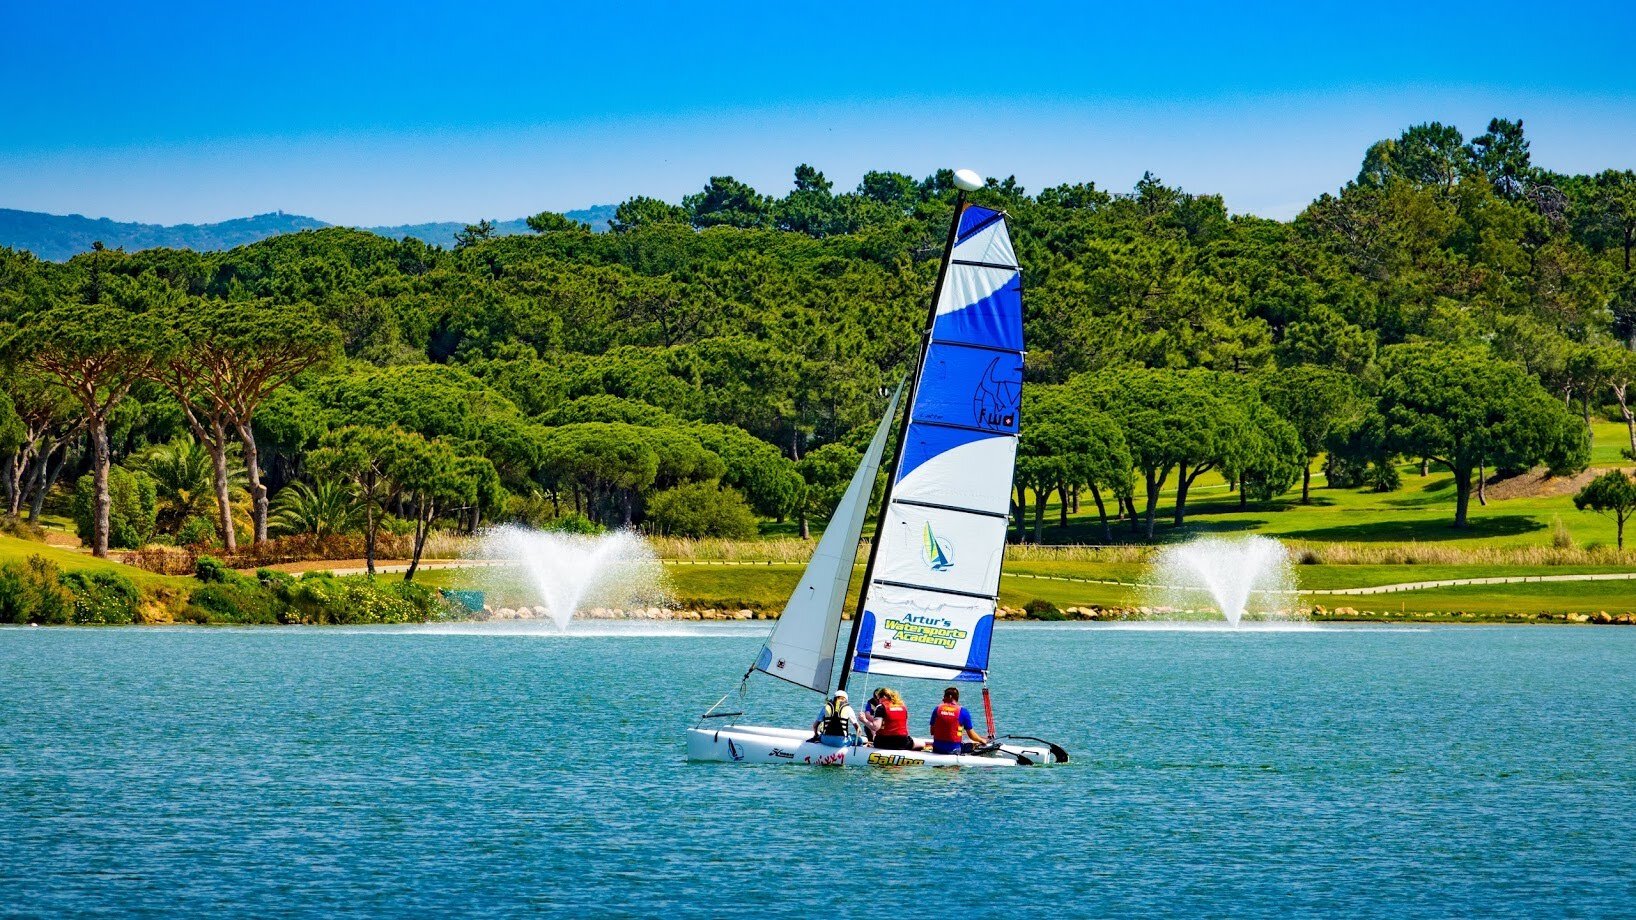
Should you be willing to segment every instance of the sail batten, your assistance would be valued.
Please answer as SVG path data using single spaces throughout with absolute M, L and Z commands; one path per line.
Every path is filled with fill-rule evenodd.
M 1020 273 L 1003 212 L 965 204 L 956 218 L 909 407 L 907 421 L 868 583 L 864 586 L 856 646 L 850 663 L 853 671 L 956 680 L 985 679 L 1007 526 L 1018 430 L 1023 357 Z
M 831 517 L 796 588 L 756 660 L 754 670 L 821 692 L 827 692 L 833 673 L 840 620 L 869 503 L 899 401 L 901 387 L 892 396 L 885 413 L 847 489 Z

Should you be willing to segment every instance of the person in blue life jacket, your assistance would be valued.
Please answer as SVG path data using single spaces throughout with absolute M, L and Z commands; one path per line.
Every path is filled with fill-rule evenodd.
M 959 703 L 959 690 L 952 686 L 945 689 L 942 703 L 933 709 L 931 720 L 931 752 L 939 754 L 956 754 L 967 753 L 987 741 L 975 732 L 969 711 Z
M 855 712 L 848 702 L 848 695 L 845 690 L 837 690 L 832 699 L 826 701 L 818 719 L 813 723 L 813 737 L 808 741 L 815 741 L 833 747 L 844 747 L 852 737 L 858 733 L 859 721 Z

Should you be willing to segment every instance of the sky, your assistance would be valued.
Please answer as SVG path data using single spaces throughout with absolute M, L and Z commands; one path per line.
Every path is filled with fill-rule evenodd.
M 1421 121 L 1452 123 L 1473 137 L 1495 116 L 1523 119 L 1537 164 L 1567 173 L 1636 167 L 1636 4 L 1624 3 L 1277 3 L 572 3 L 508 0 L 485 3 L 52 3 L 0 0 L 0 207 L 160 223 L 205 222 L 277 210 L 360 225 L 516 217 L 649 195 L 675 201 L 717 175 L 732 175 L 775 195 L 788 190 L 795 165 L 808 162 L 848 189 L 870 168 L 925 175 L 940 167 L 969 167 L 1037 189 L 1078 180 L 1127 191 L 1146 170 L 1190 191 L 1221 193 L 1231 210 L 1285 219 L 1354 176 L 1366 146 Z

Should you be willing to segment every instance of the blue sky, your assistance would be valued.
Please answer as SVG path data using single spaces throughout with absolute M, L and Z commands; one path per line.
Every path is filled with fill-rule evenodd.
M 368 224 L 516 216 L 651 195 L 673 200 L 724 173 L 781 194 L 796 163 L 808 161 L 848 188 L 870 167 L 924 174 L 945 165 L 1016 176 L 1028 188 L 1085 180 L 1125 190 L 1147 169 L 1190 190 L 1224 193 L 1231 209 L 1283 218 L 1353 176 L 1366 145 L 1421 120 L 1442 120 L 1479 134 L 1491 115 L 1523 118 L 1539 164 L 1567 172 L 1636 167 L 1636 5 L 1586 2 L 1565 13 L 1537 3 L 1075 4 L 807 4 L 479 3 L 67 4 L 0 0 L 0 206 L 158 222 L 208 221 L 279 209 L 332 221 Z

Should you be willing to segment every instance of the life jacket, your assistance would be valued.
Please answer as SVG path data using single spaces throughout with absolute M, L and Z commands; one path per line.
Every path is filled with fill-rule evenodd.
M 849 703 L 842 703 L 838 706 L 836 700 L 832 699 L 826 702 L 823 712 L 823 717 L 820 729 L 820 734 L 828 736 L 846 736 L 850 731 L 849 721 L 844 714 L 849 707 Z
M 944 702 L 936 708 L 931 725 L 933 740 L 941 742 L 960 742 L 962 738 L 962 730 L 960 722 L 960 714 L 963 707 L 958 703 Z
M 907 709 L 904 705 L 887 702 L 880 705 L 882 724 L 876 733 L 880 736 L 905 736 L 909 734 Z

